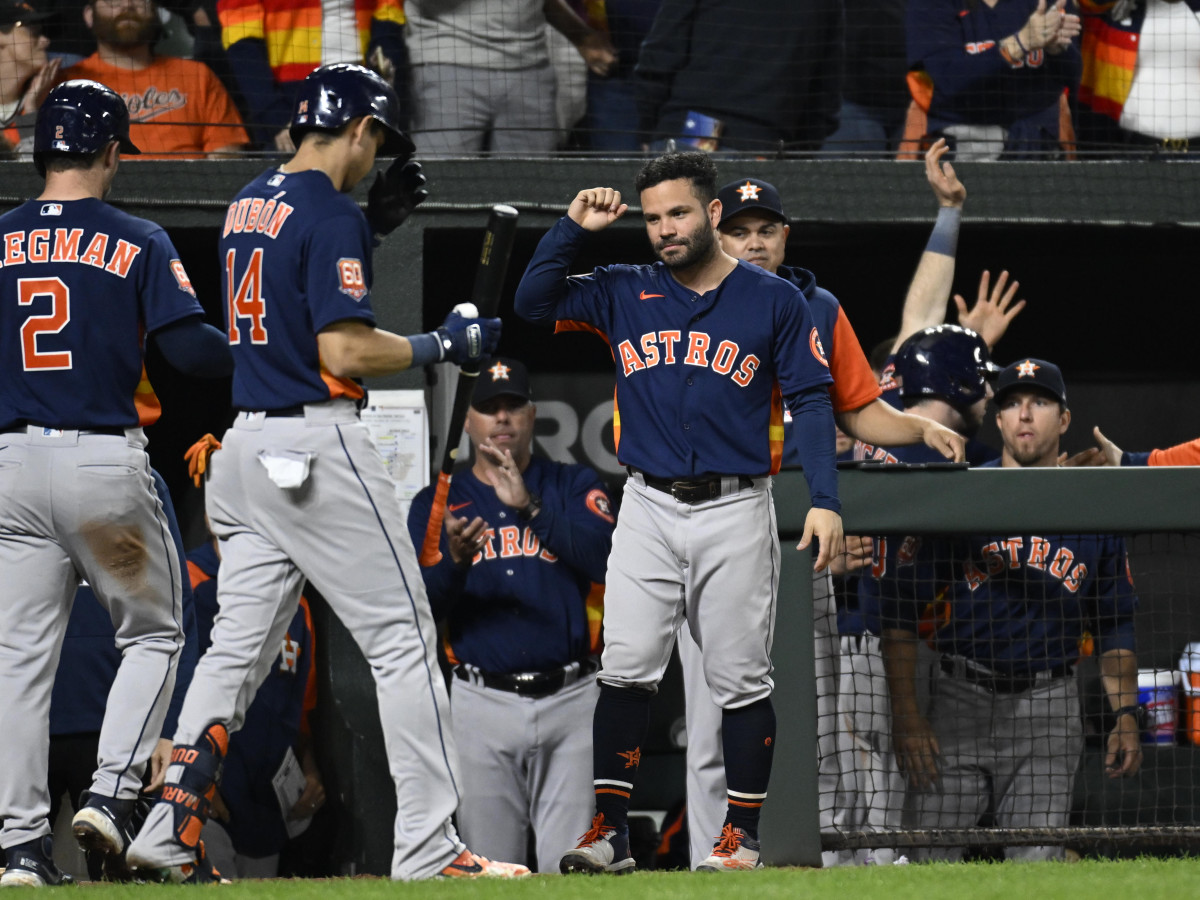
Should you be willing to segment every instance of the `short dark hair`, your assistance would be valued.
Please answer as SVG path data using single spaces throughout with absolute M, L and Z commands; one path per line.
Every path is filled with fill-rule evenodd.
M 717 197 L 717 168 L 709 154 L 702 152 L 679 152 L 664 154 L 646 164 L 637 175 L 635 181 L 635 189 L 639 193 L 666 181 L 677 180 L 686 180 L 691 181 L 693 192 L 706 205 Z
M 72 153 L 57 151 L 45 151 L 34 154 L 35 162 L 43 175 L 48 172 L 62 172 L 72 170 L 87 170 L 92 168 L 105 153 L 107 146 L 91 153 Z

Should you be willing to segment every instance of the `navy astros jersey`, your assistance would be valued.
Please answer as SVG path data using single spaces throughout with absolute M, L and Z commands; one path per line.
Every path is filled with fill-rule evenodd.
M 370 302 L 372 236 L 364 215 L 350 197 L 337 191 L 326 174 L 314 169 L 288 175 L 272 168 L 245 187 L 228 208 L 219 244 L 227 331 L 235 363 L 232 400 L 235 408 L 245 410 L 273 410 L 340 397 L 362 398 L 362 386 L 354 379 L 336 378 L 321 367 L 316 334 L 338 320 L 359 319 L 373 326 L 376 322 Z
M 520 520 L 516 511 L 499 500 L 493 487 L 480 481 L 469 468 L 455 474 L 449 490 L 448 513 L 458 517 L 481 517 L 490 524 L 487 543 L 468 567 L 458 567 L 451 558 L 445 533 L 441 537 L 442 562 L 422 571 L 436 618 L 450 622 L 445 634 L 447 654 L 452 663 L 465 662 L 492 673 L 519 673 L 551 670 L 598 652 L 602 595 L 614 521 L 612 502 L 595 472 L 587 466 L 558 464 L 535 456 L 522 474 L 528 489 L 542 498 L 542 510 L 530 520 Z M 414 498 L 407 521 L 415 544 L 423 538 L 434 490 L 428 486 Z
M 1022 676 L 1073 663 L 1093 645 L 1096 655 L 1112 649 L 1134 649 L 1134 615 L 1138 602 L 1129 570 L 1124 539 L 1111 535 L 1005 534 L 952 539 L 907 537 L 897 546 L 881 553 L 888 570 L 873 572 L 880 589 L 882 626 L 922 633 L 937 651 L 965 657 L 1003 675 Z
M 144 336 L 182 319 L 204 315 L 185 270 L 165 231 L 159 225 L 118 211 L 97 198 L 50 202 L 30 200 L 0 218 L 0 335 L 0 427 L 29 423 L 63 429 L 146 426 L 157 419 L 159 407 L 143 375 Z
M 678 283 L 665 265 L 613 265 L 558 281 L 589 232 L 565 217 L 544 236 L 522 282 L 521 290 L 539 299 L 536 306 L 516 300 L 521 314 L 536 321 L 546 301 L 553 303 L 559 330 L 581 329 L 599 333 L 608 341 L 617 364 L 615 431 L 618 460 L 654 476 L 684 478 L 714 473 L 759 476 L 778 472 L 783 453 L 783 403 L 796 410 L 803 393 L 832 382 L 818 332 L 803 294 L 792 284 L 742 260 L 716 289 L 700 296 Z M 814 471 L 813 506 L 837 510 L 835 476 Z

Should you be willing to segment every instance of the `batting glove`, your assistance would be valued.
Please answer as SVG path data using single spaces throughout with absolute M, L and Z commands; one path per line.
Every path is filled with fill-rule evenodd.
M 198 440 L 185 452 L 184 457 L 188 464 L 188 470 L 195 486 L 199 488 L 208 465 L 209 458 L 214 451 L 222 449 L 222 445 L 211 433 L 207 433 Z
M 435 332 L 442 349 L 442 359 L 463 366 L 471 366 L 477 364 L 485 357 L 493 353 L 498 344 L 501 332 L 501 320 L 497 318 L 467 318 L 456 312 L 451 312 L 442 325 Z
M 389 234 L 405 221 L 415 208 L 429 196 L 425 188 L 426 180 L 419 162 L 398 156 L 385 172 L 379 172 L 369 191 L 366 216 L 375 236 L 380 237 Z

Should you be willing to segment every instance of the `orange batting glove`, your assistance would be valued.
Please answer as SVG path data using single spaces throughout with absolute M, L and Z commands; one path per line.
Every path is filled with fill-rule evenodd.
M 222 444 L 210 433 L 206 433 L 185 452 L 184 457 L 188 464 L 188 471 L 197 489 L 201 486 L 202 477 L 207 470 L 209 458 L 213 452 L 222 449 Z

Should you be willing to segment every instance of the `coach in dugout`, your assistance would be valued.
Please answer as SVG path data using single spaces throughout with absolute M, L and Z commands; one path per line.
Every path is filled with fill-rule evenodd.
M 947 539 L 908 537 L 881 581 L 884 659 L 892 702 L 895 753 L 908 782 L 919 828 L 970 828 L 990 809 L 999 828 L 1052 829 L 1068 825 L 1073 783 L 1083 746 L 1083 729 L 1075 664 L 1093 642 L 1114 724 L 1107 740 L 1104 764 L 1109 778 L 1134 776 L 1142 763 L 1133 618 L 1137 603 L 1123 539 L 1114 535 L 1002 534 Z M 1060 440 L 1072 421 L 1059 367 L 1043 360 L 1024 359 L 1005 368 L 995 383 L 996 419 L 1003 443 L 1001 459 L 989 465 L 1007 468 L 1056 467 Z M 918 626 L 941 655 L 928 721 L 918 710 L 915 687 Z M 1062 846 L 1006 847 L 1007 858 L 1023 860 L 1062 859 Z M 962 848 L 943 848 L 928 854 L 940 858 L 961 858 Z
M 451 684 L 451 718 L 462 766 L 461 801 L 457 819 L 464 841 L 488 857 L 526 861 L 531 828 L 536 840 L 539 872 L 555 873 L 559 859 L 588 830 L 593 807 L 591 718 L 600 691 L 596 680 L 603 585 L 614 523 L 612 503 L 597 473 L 585 465 L 566 465 L 531 455 L 536 411 L 525 366 L 512 358 L 496 358 L 479 376 L 465 424 L 476 457 L 471 469 L 457 474 L 451 483 L 439 565 L 421 569 L 429 597 L 442 631 L 454 675 Z M 415 546 L 423 542 L 434 491 L 426 487 L 414 500 L 407 520 Z

